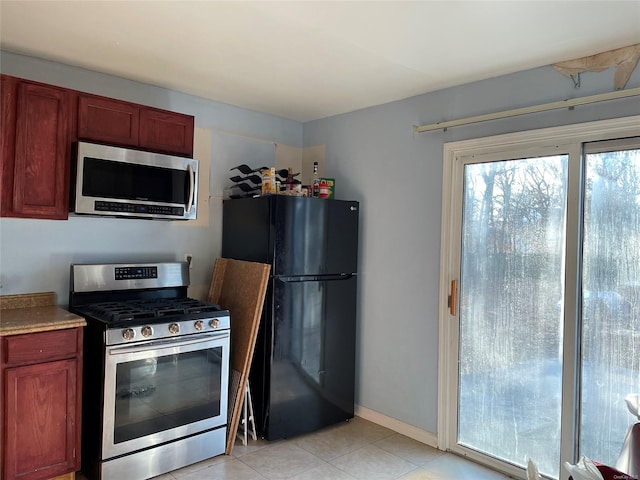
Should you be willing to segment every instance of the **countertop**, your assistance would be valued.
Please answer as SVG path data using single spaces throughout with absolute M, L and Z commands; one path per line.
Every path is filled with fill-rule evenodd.
M 50 292 L 0 296 L 0 336 L 14 335 L 70 328 L 81 327 L 86 325 L 85 319 L 55 305 L 55 294 Z

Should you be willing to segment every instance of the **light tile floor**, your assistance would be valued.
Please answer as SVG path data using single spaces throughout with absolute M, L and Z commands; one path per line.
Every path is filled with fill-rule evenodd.
M 156 480 L 354 480 L 506 480 L 505 476 L 449 453 L 445 453 L 356 416 L 353 420 L 309 434 L 277 442 L 252 441 L 245 447 L 238 441 L 231 456 L 220 456 L 156 477 Z

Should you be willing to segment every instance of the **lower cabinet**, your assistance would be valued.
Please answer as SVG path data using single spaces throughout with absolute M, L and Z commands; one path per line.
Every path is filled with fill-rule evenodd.
M 4 413 L 2 450 L 3 479 L 35 480 L 48 479 L 77 471 L 80 467 L 80 443 L 82 352 L 82 328 L 74 328 L 37 333 L 2 337 L 2 373 Z

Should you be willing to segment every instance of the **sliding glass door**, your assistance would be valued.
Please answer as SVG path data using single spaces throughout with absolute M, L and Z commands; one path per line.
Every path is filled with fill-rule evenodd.
M 450 267 L 441 285 L 451 284 L 448 306 L 442 320 L 447 369 L 441 378 L 449 378 L 441 405 L 448 413 L 445 445 L 452 450 L 521 477 L 530 457 L 545 477 L 567 478 L 561 467 L 563 461 L 577 462 L 579 454 L 615 466 L 627 428 L 635 421 L 625 407 L 624 396 L 640 391 L 640 138 L 611 142 L 558 142 L 452 157 L 449 209 L 449 241 L 442 252 Z
M 627 394 L 640 392 L 640 149 L 634 148 L 627 142 L 605 142 L 585 145 L 585 169 L 584 222 L 582 282 L 580 420 L 580 453 L 610 465 L 615 463 L 625 431 L 633 420 L 623 400 Z
M 564 228 L 566 211 L 567 154 L 468 164 L 464 166 L 464 196 L 460 288 L 458 444 L 521 466 L 528 456 L 536 458 L 542 471 L 557 477 L 559 464 L 562 379 L 562 311 L 564 267 Z

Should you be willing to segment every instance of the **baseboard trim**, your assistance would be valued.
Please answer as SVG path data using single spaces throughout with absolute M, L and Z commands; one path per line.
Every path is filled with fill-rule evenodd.
M 355 415 L 387 428 L 425 444 L 438 449 L 437 434 L 420 429 L 416 427 L 362 406 L 355 404 Z

